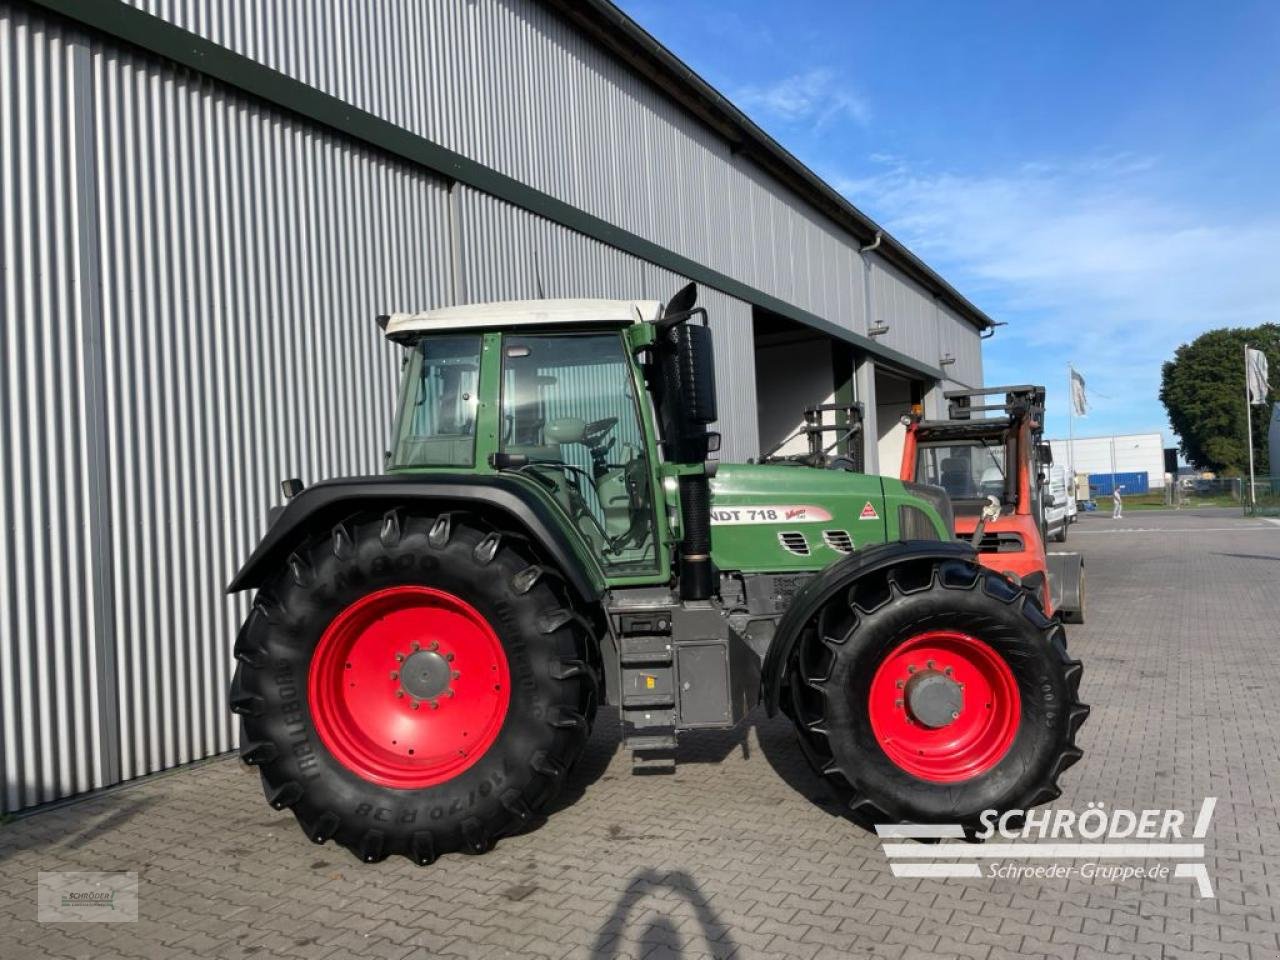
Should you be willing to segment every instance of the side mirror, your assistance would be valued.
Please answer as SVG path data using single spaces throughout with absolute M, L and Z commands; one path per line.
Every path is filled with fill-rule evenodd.
M 1041 442 L 1038 446 L 1038 455 L 1041 463 L 1048 465 L 1052 465 L 1054 461 L 1051 444 Z

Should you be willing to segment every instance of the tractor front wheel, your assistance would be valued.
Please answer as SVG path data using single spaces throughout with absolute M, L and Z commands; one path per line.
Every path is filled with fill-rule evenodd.
M 450 851 L 485 852 L 497 838 L 533 823 L 559 789 L 565 773 L 580 755 L 595 707 L 596 679 L 587 656 L 591 627 L 574 609 L 559 577 L 530 553 L 524 540 L 460 515 L 421 516 L 395 510 L 353 518 L 317 534 L 293 553 L 273 584 L 261 591 L 236 643 L 237 668 L 230 703 L 242 720 L 241 757 L 259 767 L 268 801 L 278 809 L 290 807 L 308 836 L 318 844 L 333 839 L 367 862 L 400 853 L 423 865 Z
M 1025 809 L 1057 798 L 1059 775 L 1082 756 L 1074 737 L 1089 712 L 1077 697 L 1081 665 L 1067 656 L 1062 626 L 1046 617 L 1035 599 L 996 573 L 967 560 L 912 560 L 854 581 L 825 605 L 803 630 L 788 670 L 788 711 L 795 721 L 807 757 L 843 797 L 854 819 L 866 825 L 902 822 L 957 824 L 972 832 L 984 810 Z

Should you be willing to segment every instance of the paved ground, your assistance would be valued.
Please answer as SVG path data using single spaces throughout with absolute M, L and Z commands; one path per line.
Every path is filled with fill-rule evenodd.
M 1205 795 L 1220 798 L 1205 852 L 1217 899 L 1200 899 L 1191 880 L 1129 882 L 894 879 L 875 838 L 843 821 L 795 752 L 787 725 L 761 719 L 737 734 L 691 738 L 675 777 L 631 777 L 611 724 L 599 726 L 564 807 L 539 831 L 505 841 L 485 858 L 451 856 L 424 870 L 399 860 L 366 868 L 338 849 L 307 844 L 290 818 L 264 806 L 255 774 L 226 758 L 21 820 L 0 829 L 0 957 L 445 957 L 1011 957 L 1276 958 L 1280 953 L 1280 718 L 1276 710 L 1280 597 L 1280 525 L 1213 510 L 1172 514 L 1135 511 L 1121 522 L 1090 516 L 1072 530 L 1070 545 L 1088 556 L 1091 623 L 1071 630 L 1072 650 L 1087 663 L 1083 693 L 1095 710 L 1081 737 L 1087 757 L 1066 776 L 1059 810 L 1103 800 L 1109 807 L 1197 809 Z M 117 924 L 36 924 L 37 870 L 136 870 L 141 876 L 141 921 Z

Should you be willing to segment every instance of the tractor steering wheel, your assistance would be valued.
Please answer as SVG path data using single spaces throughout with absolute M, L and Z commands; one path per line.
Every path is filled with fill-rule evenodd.
M 583 429 L 582 443 L 591 449 L 599 448 L 607 435 L 618 423 L 618 417 L 608 417 L 588 423 Z

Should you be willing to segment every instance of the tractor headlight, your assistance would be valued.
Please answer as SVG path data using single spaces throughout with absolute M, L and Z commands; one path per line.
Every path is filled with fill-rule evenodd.
M 929 521 L 927 514 L 917 508 L 905 506 L 900 509 L 900 527 L 903 537 L 907 539 L 948 539 L 954 535 L 955 526 L 953 509 L 949 497 L 941 487 L 904 481 L 902 486 L 912 495 L 929 503 L 939 515 L 946 531 L 945 535 L 939 536 L 938 532 Z

